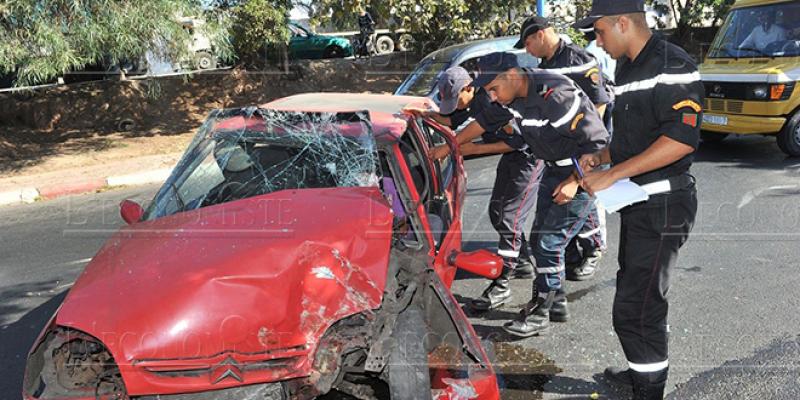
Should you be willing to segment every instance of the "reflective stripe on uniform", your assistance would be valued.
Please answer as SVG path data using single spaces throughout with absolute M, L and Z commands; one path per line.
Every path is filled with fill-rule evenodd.
M 655 363 L 644 364 L 640 364 L 634 363 L 629 361 L 629 365 L 630 369 L 637 372 L 644 373 L 657 372 L 666 369 L 668 366 L 668 360 L 663 361 Z
M 558 267 L 542 267 L 544 268 L 536 267 L 535 269 L 537 273 L 546 274 L 554 274 L 559 273 L 565 269 L 562 265 Z
M 522 122 L 522 126 L 527 127 L 542 127 L 547 125 L 550 121 L 546 119 L 542 120 L 536 119 L 523 119 Z
M 566 115 L 564 115 L 560 120 L 556 121 L 551 124 L 553 127 L 558 128 L 570 122 L 577 114 L 580 108 L 581 102 L 581 98 L 577 93 L 574 97 L 573 103 Z
M 683 84 L 688 84 L 700 81 L 701 79 L 699 72 L 692 72 L 694 73 L 682 74 L 662 74 L 650 79 L 632 82 L 624 85 L 614 87 L 615 94 L 619 96 L 623 94 L 637 91 L 653 89 L 658 84 L 672 85 Z
M 587 239 L 600 232 L 601 230 L 601 228 L 597 227 L 599 228 L 593 229 L 591 231 L 585 232 L 579 234 L 578 237 L 585 239 Z
M 470 117 L 466 120 L 454 130 L 457 132 L 460 131 L 465 128 L 471 123 L 475 121 L 475 118 L 471 117 Z
M 579 66 L 560 68 L 554 68 L 550 69 L 550 68 L 544 69 L 549 72 L 553 72 L 566 75 L 580 73 L 588 71 L 593 68 L 598 66 L 597 60 L 592 60 L 591 62 Z
M 498 255 L 508 258 L 518 258 L 520 252 L 518 251 L 508 250 L 504 250 L 500 249 L 502 250 L 498 250 Z

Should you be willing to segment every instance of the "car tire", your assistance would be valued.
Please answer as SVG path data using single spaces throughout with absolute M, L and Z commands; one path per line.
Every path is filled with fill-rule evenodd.
M 206 70 L 215 69 L 217 66 L 217 61 L 215 57 L 209 52 L 204 51 L 196 52 L 195 59 L 195 65 L 196 69 L 201 70 Z
M 329 47 L 325 49 L 323 56 L 325 58 L 343 58 L 344 56 L 344 51 L 341 47 L 337 46 L 329 46 Z
M 700 136 L 702 143 L 718 143 L 722 141 L 730 135 L 728 134 L 711 132 L 707 131 L 701 131 Z
M 394 52 L 395 48 L 395 43 L 393 39 L 389 36 L 383 36 L 377 37 L 376 44 L 376 50 L 377 54 L 389 54 Z
M 777 136 L 777 143 L 780 149 L 787 155 L 795 157 L 800 157 L 800 111 L 796 111 L 788 122 Z
M 423 313 L 420 308 L 412 306 L 398 315 L 392 337 L 394 341 L 394 346 L 391 351 L 388 364 L 388 383 L 391 400 L 430 400 L 432 396 L 427 353 L 424 342 L 427 331 Z

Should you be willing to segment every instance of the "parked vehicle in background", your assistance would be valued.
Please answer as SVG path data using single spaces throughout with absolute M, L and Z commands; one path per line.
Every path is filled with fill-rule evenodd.
M 750 135 L 755 134 L 776 136 L 778 145 L 783 152 L 792 156 L 800 156 L 800 90 L 796 87 L 800 78 L 800 1 L 750 0 L 740 0 L 735 3 L 713 42 L 700 69 L 706 90 L 705 112 L 702 123 L 702 139 L 707 142 L 717 142 L 732 134 Z
M 415 69 L 395 91 L 395 95 L 423 96 L 431 98 L 438 102 L 438 92 L 437 83 L 440 76 L 446 69 L 456 66 L 462 66 L 468 71 L 475 71 L 477 58 L 498 51 L 507 51 L 515 54 L 521 67 L 537 67 L 540 60 L 530 55 L 523 49 L 517 49 L 513 47 L 519 37 L 512 36 L 503 37 L 469 42 L 447 47 L 436 51 L 428 55 L 418 63 Z
M 293 59 L 313 59 L 350 57 L 354 54 L 353 47 L 350 41 L 347 38 L 317 34 L 295 23 L 290 23 L 288 27 L 291 33 L 291 38 L 289 44 L 289 56 Z
M 203 34 L 200 28 L 205 24 L 205 20 L 189 17 L 180 18 L 180 22 L 185 30 L 189 33 L 191 37 L 189 45 L 190 59 L 183 64 L 188 64 L 189 69 L 206 70 L 217 68 L 218 60 L 214 51 L 210 38 Z
M 397 51 L 405 51 L 410 49 L 415 38 L 404 29 L 391 30 L 389 29 L 376 29 L 374 33 L 374 45 L 376 54 L 388 54 Z M 360 32 L 358 31 L 344 31 L 340 32 L 322 33 L 320 34 L 346 38 L 355 43 Z

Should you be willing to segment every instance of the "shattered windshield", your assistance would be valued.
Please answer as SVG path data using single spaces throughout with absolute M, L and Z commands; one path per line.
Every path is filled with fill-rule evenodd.
M 250 108 L 214 111 L 205 122 L 168 180 L 158 193 L 144 216 L 145 221 L 181 212 L 266 194 L 282 190 L 342 187 L 378 187 L 377 164 L 377 152 L 367 113 L 302 113 Z
M 767 57 L 793 57 L 800 56 L 800 2 L 787 2 L 764 6 L 742 8 L 731 11 L 708 52 L 708 58 L 744 58 Z

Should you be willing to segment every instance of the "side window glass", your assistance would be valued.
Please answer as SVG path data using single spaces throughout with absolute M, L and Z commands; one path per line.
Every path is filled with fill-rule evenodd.
M 444 190 L 449 186 L 452 180 L 454 171 L 454 161 L 452 155 L 448 155 L 448 156 L 434 163 L 438 180 L 441 184 L 441 189 Z M 431 147 L 443 145 L 449 144 L 444 136 L 446 133 L 437 130 L 426 123 L 422 123 L 422 129 L 426 137 L 430 139 Z
M 525 51 L 515 53 L 519 66 L 525 68 L 535 68 L 539 66 L 540 60 L 537 58 L 532 56 Z

